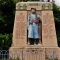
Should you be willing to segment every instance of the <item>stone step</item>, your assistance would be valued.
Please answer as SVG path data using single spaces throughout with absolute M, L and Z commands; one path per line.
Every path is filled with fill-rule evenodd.
M 44 46 L 41 44 L 37 45 L 28 45 L 24 48 L 40 48 Z

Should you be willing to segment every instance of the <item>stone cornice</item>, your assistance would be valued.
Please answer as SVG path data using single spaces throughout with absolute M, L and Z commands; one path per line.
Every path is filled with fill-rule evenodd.
M 16 10 L 23 10 L 21 9 L 26 10 L 30 10 L 32 8 L 36 8 L 37 10 L 41 10 L 45 9 L 43 10 L 49 9 L 47 10 L 52 10 L 52 3 L 50 2 L 18 2 L 16 5 Z

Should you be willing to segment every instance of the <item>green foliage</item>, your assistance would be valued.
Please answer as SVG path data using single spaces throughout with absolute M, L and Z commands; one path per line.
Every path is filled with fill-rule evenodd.
M 11 0 L 3 0 L 5 1 L 1 0 L 0 3 L 0 33 L 12 33 L 13 29 L 14 20 L 15 10 L 15 5 L 13 1 Z
M 20 60 L 19 57 L 15 58 L 16 59 L 11 58 L 9 59 L 8 60 L 16 60 Z M 5 59 L 4 60 L 7 60 L 8 59 Z M 0 59 L 1 60 L 3 60 L 3 59 Z
M 53 10 L 55 21 L 60 22 L 60 8 L 54 4 L 53 5 Z
M 56 32 L 57 36 L 57 40 L 60 41 L 60 7 L 59 7 L 54 4 L 53 5 L 53 10 L 55 22 Z
M 20 60 L 18 56 L 16 59 L 11 58 L 8 60 Z
M 48 59 L 51 60 L 59 60 L 56 58 L 54 59 Z
M 12 39 L 12 34 L 0 34 L 0 50 L 8 50 L 9 48 L 10 45 L 11 47 Z
M 60 12 L 59 8 L 54 9 L 56 8 L 54 8 L 53 12 L 54 14 L 54 18 L 56 22 L 60 22 Z
M 50 58 L 46 56 L 46 60 L 58 60 L 58 57 L 54 58 Z

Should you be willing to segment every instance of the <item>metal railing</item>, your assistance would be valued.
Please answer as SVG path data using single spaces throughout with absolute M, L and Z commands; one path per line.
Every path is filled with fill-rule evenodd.
M 9 51 L 4 50 L 0 50 L 0 60 L 8 60 L 9 56 Z
M 40 50 L 32 50 L 34 49 L 28 50 L 22 50 L 24 49 L 17 51 L 12 51 L 0 50 L 0 60 L 32 60 L 30 59 L 39 60 L 45 60 L 43 59 L 48 60 L 60 60 L 60 52 L 58 51 L 53 51 L 55 50 L 49 51 L 45 51 L 38 49 Z

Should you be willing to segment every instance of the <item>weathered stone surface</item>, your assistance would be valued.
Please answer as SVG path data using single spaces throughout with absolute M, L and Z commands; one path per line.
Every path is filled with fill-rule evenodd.
M 12 43 L 14 47 L 20 47 L 18 48 L 25 46 L 26 46 L 27 41 L 26 43 L 27 39 L 27 17 L 26 19 L 27 15 L 27 11 L 16 11 L 15 20 L 13 33 L 13 43 Z
M 47 9 L 52 10 L 52 3 L 48 2 L 18 2 L 16 5 L 16 10 L 22 10 L 22 9 L 26 10 L 30 10 L 32 8 L 36 8 L 37 10 L 41 10 L 45 9 L 46 10 Z
M 42 40 L 43 46 L 48 46 L 52 47 L 52 46 L 56 47 L 57 45 L 57 41 L 56 34 L 54 21 L 53 13 L 54 12 L 50 11 L 45 10 L 47 11 L 42 11 Z
M 49 9 L 48 10 L 45 9 L 45 10 L 44 9 L 41 10 L 41 8 L 39 8 L 39 6 L 41 7 L 41 5 L 43 5 L 43 3 L 40 2 L 40 3 L 38 2 L 38 3 L 35 3 L 35 2 L 34 3 L 27 3 L 25 2 L 20 4 L 20 2 L 19 3 L 18 2 L 16 6 L 19 5 L 19 4 L 21 5 L 21 7 L 25 7 L 23 6 L 25 4 L 25 6 L 27 8 L 27 10 L 25 10 L 24 9 L 20 11 L 19 9 L 18 11 L 17 10 L 15 16 L 14 30 L 13 30 L 13 42 L 12 42 L 12 46 L 14 46 L 14 47 L 22 47 L 22 46 L 27 46 L 27 14 L 30 14 L 30 10 L 31 10 L 31 8 L 36 8 L 37 9 L 37 13 L 39 14 L 42 21 L 42 27 L 40 26 L 40 30 L 41 32 L 40 32 L 40 35 L 42 33 L 42 46 L 57 46 L 57 38 L 56 38 L 55 24 L 54 24 L 54 17 L 53 17 L 53 13 L 52 10 Z M 48 4 L 50 4 L 50 3 L 44 3 L 46 7 Z M 18 9 L 18 7 L 15 8 Z M 52 44 L 51 44 L 51 41 L 52 41 Z M 27 6 L 27 7 L 26 6 Z M 28 11 L 27 11 L 28 10 Z M 41 11 L 40 10 L 41 10 Z M 42 29 L 41 28 L 42 28 Z M 41 30 L 42 30 L 42 31 Z
M 19 3 L 21 2 L 17 3 L 16 7 L 16 11 L 14 24 L 13 35 L 12 45 L 10 49 L 10 51 L 11 51 L 9 55 L 11 56 L 9 57 L 12 57 L 11 53 L 12 51 L 14 57 L 14 54 L 18 54 L 20 59 L 21 60 L 25 59 L 26 60 L 37 60 L 39 58 L 41 60 L 45 60 L 46 56 L 46 55 L 51 54 L 49 52 L 50 50 L 52 54 L 53 50 L 55 51 L 55 55 L 57 55 L 56 50 L 58 51 L 57 45 L 57 41 L 55 27 L 54 19 L 53 15 L 52 8 L 49 7 L 51 3 L 48 3 L 44 2 L 46 3 L 42 2 L 44 3 L 40 2 L 28 2 L 30 3 L 25 2 Z M 28 46 L 27 41 L 27 15 L 31 13 L 30 12 L 31 8 L 36 8 L 37 9 L 37 13 L 38 13 L 42 21 L 42 25 L 41 27 L 41 23 L 39 27 L 42 28 L 40 30 L 41 32 L 40 33 L 42 36 L 42 44 L 40 45 L 35 46 L 35 44 L 32 48 L 32 46 Z M 42 55 L 38 55 L 41 54 L 42 51 Z M 16 56 L 15 56 L 16 58 L 18 57 Z M 18 5 L 20 6 L 17 6 Z M 20 54 L 22 55 L 19 55 Z

